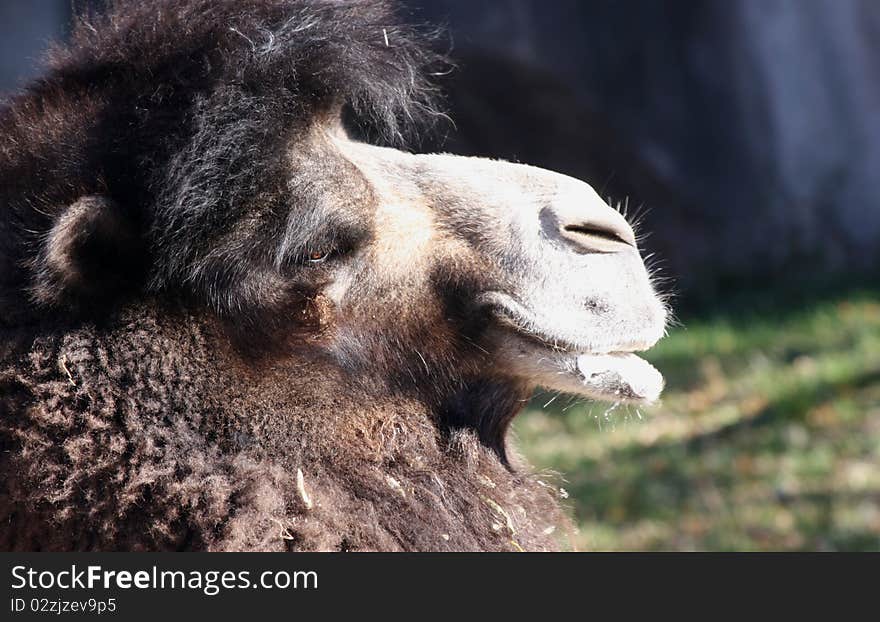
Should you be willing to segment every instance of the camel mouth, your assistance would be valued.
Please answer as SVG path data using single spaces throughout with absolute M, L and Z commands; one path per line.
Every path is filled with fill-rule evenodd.
M 523 317 L 522 305 L 499 304 L 499 298 L 494 296 L 486 300 L 503 333 L 503 362 L 512 373 L 547 389 L 556 390 L 597 400 L 618 403 L 652 404 L 658 400 L 665 385 L 664 377 L 652 364 L 635 354 L 651 347 L 656 340 L 642 339 L 594 344 L 578 339 L 567 339 L 560 335 L 549 335 L 534 328 L 536 323 Z
M 666 382 L 661 373 L 650 363 L 632 352 L 610 352 L 568 351 L 542 345 L 527 335 L 511 331 L 507 335 L 506 361 L 503 362 L 514 374 L 544 388 L 607 402 L 650 405 L 659 399 Z
M 647 361 L 632 353 L 595 354 L 585 353 L 577 356 L 576 360 L 577 378 L 589 395 L 598 397 L 606 401 L 650 404 L 658 401 L 666 382 L 661 373 Z

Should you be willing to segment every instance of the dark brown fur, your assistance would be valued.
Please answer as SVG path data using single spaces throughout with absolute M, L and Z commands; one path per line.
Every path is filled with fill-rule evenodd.
M 466 427 L 439 434 L 431 412 L 418 400 L 351 392 L 343 377 L 311 360 L 285 359 L 254 369 L 226 346 L 223 328 L 183 311 L 145 303 L 102 329 L 88 326 L 57 334 L 44 334 L 9 357 L 0 374 L 3 415 L 0 547 L 6 550 L 490 550 L 543 549 L 558 546 L 549 532 L 561 519 L 552 500 L 551 480 L 511 470 Z M 296 470 L 301 468 L 310 510 L 297 489 Z
M 314 130 L 336 124 L 342 104 L 352 107 L 356 118 L 394 140 L 407 120 L 429 109 L 430 88 L 420 76 L 431 61 L 381 2 L 163 0 L 157 3 L 115 2 L 109 17 L 87 17 L 77 26 L 72 47 L 56 50 L 47 76 L 0 110 L 0 548 L 7 550 L 505 550 L 557 548 L 564 521 L 550 479 L 531 474 L 506 444 L 506 427 L 528 396 L 528 388 L 492 374 L 481 346 L 489 320 L 466 303 L 483 276 L 477 257 L 464 261 L 436 249 L 426 287 L 383 278 L 380 266 L 370 270 L 376 196 L 361 173 Z M 360 303 L 343 314 L 321 293 L 334 260 L 359 256 L 369 278 L 356 283 Z M 308 263 L 314 249 L 329 251 L 327 266 Z

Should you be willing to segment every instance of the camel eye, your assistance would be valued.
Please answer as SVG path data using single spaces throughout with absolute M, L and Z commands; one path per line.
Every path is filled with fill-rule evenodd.
M 308 254 L 308 259 L 309 263 L 314 264 L 323 262 L 329 257 L 330 253 L 320 250 L 322 251 L 313 251 Z

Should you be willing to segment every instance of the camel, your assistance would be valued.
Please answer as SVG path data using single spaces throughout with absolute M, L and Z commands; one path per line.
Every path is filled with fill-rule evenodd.
M 436 113 L 435 91 L 426 77 L 442 59 L 426 50 L 418 30 L 402 24 L 386 3 L 309 0 L 160 0 L 154 3 L 114 2 L 107 14 L 80 16 L 69 45 L 53 49 L 47 74 L 9 101 L 0 114 L 0 545 L 5 550 L 554 550 L 564 546 L 569 523 L 553 475 L 534 471 L 509 443 L 508 428 L 537 386 L 605 401 L 651 403 L 662 391 L 663 376 L 636 354 L 663 336 L 668 311 L 644 266 L 632 227 L 585 182 L 522 164 L 445 154 L 416 154 L 399 147 L 399 139 Z M 372 143 L 353 138 L 355 127 L 368 127 L 378 139 Z

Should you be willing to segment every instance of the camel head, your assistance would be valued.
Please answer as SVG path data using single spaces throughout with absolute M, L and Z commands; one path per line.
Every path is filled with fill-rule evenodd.
M 526 165 L 455 155 L 419 155 L 353 142 L 339 132 L 326 143 L 365 182 L 370 200 L 361 217 L 368 233 L 361 249 L 318 248 L 329 280 L 319 295 L 351 325 L 341 327 L 345 355 L 371 342 L 385 329 L 398 330 L 410 322 L 419 328 L 396 356 L 427 372 L 412 372 L 430 382 L 432 364 L 453 378 L 465 359 L 473 359 L 480 371 L 526 384 L 613 402 L 653 402 L 663 389 L 662 375 L 634 353 L 651 347 L 664 334 L 667 312 L 651 281 L 638 249 L 634 231 L 622 215 L 604 202 L 588 184 L 570 177 Z M 369 321 L 376 316 L 385 316 L 380 326 Z M 458 343 L 459 351 L 450 352 L 450 344 Z
M 450 155 L 421 155 L 352 139 L 343 111 L 366 117 L 396 135 L 399 121 L 429 107 L 423 68 L 431 60 L 406 28 L 396 27 L 383 3 L 338 3 L 253 0 L 215 3 L 166 1 L 175 11 L 132 7 L 96 27 L 79 27 L 72 47 L 57 53 L 50 76 L 16 101 L 1 120 L 12 170 L 2 196 L 21 227 L 4 230 L 5 291 L 27 291 L 27 305 L 6 294 L 8 317 L 81 310 L 94 316 L 149 296 L 180 299 L 221 321 L 231 341 L 252 360 L 286 358 L 326 370 L 356 391 L 386 395 L 402 392 L 431 404 L 443 422 L 481 427 L 488 411 L 497 433 L 536 386 L 611 401 L 653 402 L 664 384 L 658 372 L 634 353 L 649 348 L 663 335 L 667 312 L 643 264 L 632 227 L 585 182 L 522 164 Z M 19 120 L 39 108 L 39 119 Z

